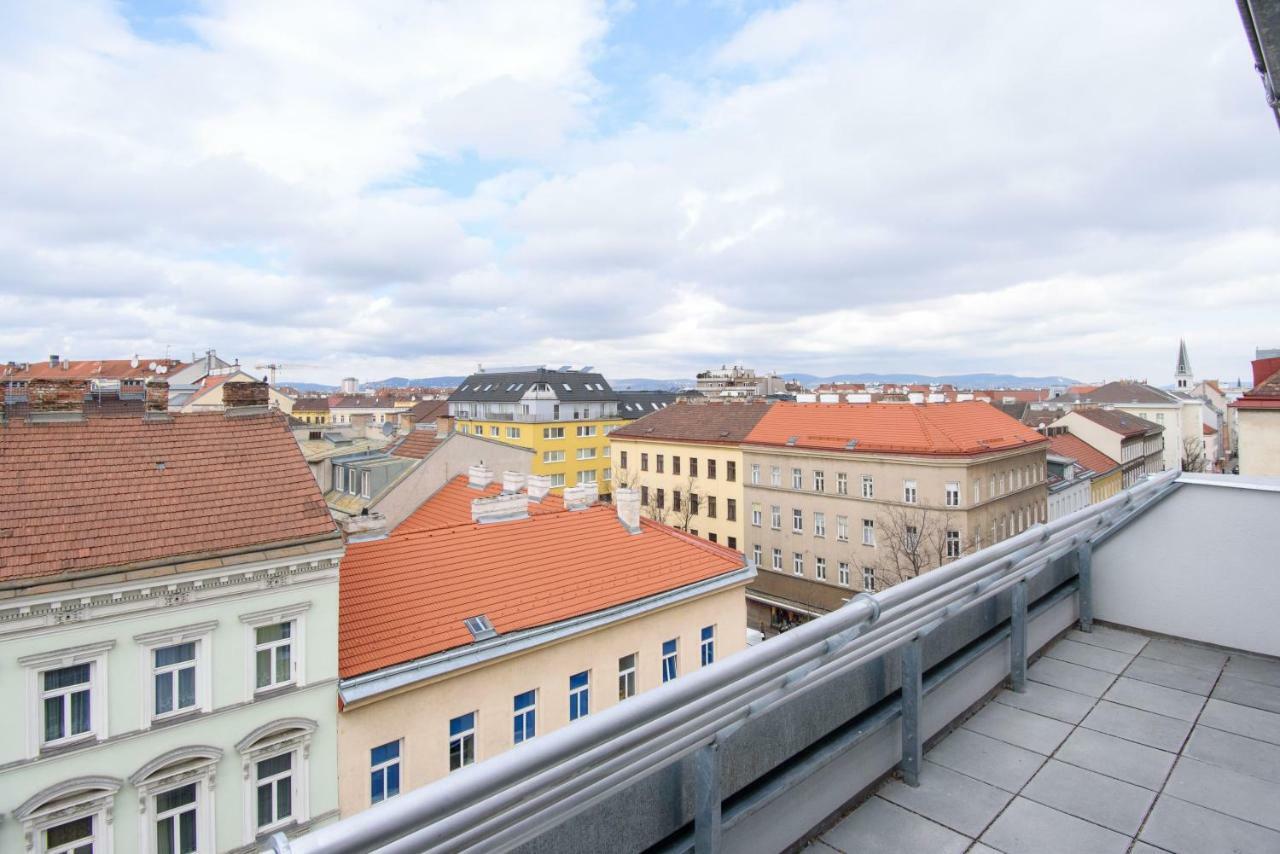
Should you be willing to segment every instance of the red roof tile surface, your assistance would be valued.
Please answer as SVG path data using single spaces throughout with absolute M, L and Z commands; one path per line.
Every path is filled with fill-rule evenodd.
M 741 569 L 744 565 L 741 554 L 645 519 L 639 536 L 626 531 L 609 505 L 596 505 L 585 510 L 543 513 L 523 520 L 405 532 L 403 526 L 384 540 L 350 543 L 341 566 L 339 638 L 339 671 L 346 678 L 472 643 L 463 619 L 484 614 L 500 634 L 546 625 L 631 602 Z
M 1057 434 L 1049 437 L 1050 448 L 1053 453 L 1074 459 L 1082 466 L 1099 475 L 1107 474 L 1119 467 L 1119 463 L 1080 438 L 1071 434 Z
M 483 490 L 470 488 L 468 476 L 462 475 L 451 479 L 396 528 L 396 533 L 434 529 L 471 523 L 472 518 L 471 503 L 475 498 L 489 498 L 499 495 L 502 490 L 500 481 L 492 483 Z M 528 512 L 531 516 L 563 511 L 563 500 L 559 495 L 549 494 L 537 502 L 530 500 Z
M 1079 407 L 1072 411 L 1093 422 L 1111 431 L 1126 437 L 1152 434 L 1163 431 L 1162 425 L 1121 410 L 1114 410 L 1086 407 Z
M 745 443 L 785 446 L 794 436 L 794 447 L 823 450 L 848 450 L 852 453 L 867 452 L 946 456 L 971 455 L 1043 444 L 1045 437 L 984 402 L 965 402 L 928 404 L 803 404 L 782 402 L 772 405 L 745 439 Z M 850 440 L 856 440 L 856 447 L 848 448 Z
M 411 422 L 415 424 L 425 421 L 433 420 L 439 417 L 448 415 L 448 402 L 446 398 L 437 400 L 422 400 L 407 410 Z
M 443 438 L 438 436 L 434 431 L 426 430 L 415 430 L 410 433 L 389 451 L 392 455 L 405 458 L 420 459 L 424 458 L 443 442 Z
M 265 547 L 337 534 L 335 524 L 295 440 L 280 413 L 226 417 L 222 413 L 179 414 L 161 421 L 119 417 L 90 417 L 79 423 L 32 423 L 14 419 L 0 429 L 0 583 Z
M 57 366 L 51 366 L 48 361 L 30 363 L 25 370 L 8 371 L 7 365 L 0 366 L 0 379 L 7 381 L 28 381 L 34 379 L 56 379 L 115 380 L 131 378 L 163 377 L 149 368 L 152 363 L 166 368 L 166 373 L 172 373 L 185 365 L 181 361 L 160 359 L 155 360 L 139 358 L 137 366 L 132 365 L 132 360 L 71 360 L 59 362 Z
M 708 443 L 739 443 L 747 436 L 773 404 L 761 401 L 743 403 L 730 402 L 718 403 L 700 403 L 678 402 L 644 416 L 611 432 L 610 438 L 648 439 Z
M 1253 388 L 1230 405 L 1237 409 L 1254 410 L 1280 409 L 1280 357 L 1271 359 L 1256 360 L 1253 364 L 1256 383 Z M 1266 372 L 1275 369 L 1271 374 Z

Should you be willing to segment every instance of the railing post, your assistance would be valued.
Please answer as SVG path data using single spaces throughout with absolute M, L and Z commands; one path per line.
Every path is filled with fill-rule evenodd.
M 1017 693 L 1024 693 L 1026 689 L 1027 649 L 1027 582 L 1023 578 L 1012 587 L 1010 652 L 1011 650 L 1010 673 L 1011 690 Z
M 922 691 L 922 639 L 917 636 L 903 647 L 901 670 L 901 746 L 902 752 L 901 767 L 904 782 L 909 786 L 918 787 L 922 758 L 922 744 L 920 726 Z
M 720 780 L 719 744 L 714 741 L 696 752 L 694 762 L 694 803 L 695 811 L 694 830 L 695 854 L 718 854 L 722 851 L 721 838 L 721 805 Z
M 1092 631 L 1093 615 L 1092 563 L 1092 544 L 1087 541 L 1078 548 L 1076 554 L 1078 577 L 1078 594 L 1079 626 L 1080 630 L 1087 633 Z

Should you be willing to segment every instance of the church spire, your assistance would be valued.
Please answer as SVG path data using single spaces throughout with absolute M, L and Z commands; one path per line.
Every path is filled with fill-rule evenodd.
M 1180 339 L 1179 349 L 1175 375 L 1176 387 L 1179 389 L 1186 389 L 1190 388 L 1193 382 L 1193 375 L 1185 341 L 1185 339 Z

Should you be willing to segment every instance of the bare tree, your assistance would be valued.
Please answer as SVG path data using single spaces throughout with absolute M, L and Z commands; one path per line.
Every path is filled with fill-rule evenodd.
M 950 513 L 927 506 L 911 507 L 894 505 L 886 508 L 879 521 L 880 535 L 877 539 L 883 556 L 877 571 L 878 580 L 889 586 L 911 579 L 964 553 L 967 545 L 957 535 L 948 554 L 948 533 L 952 531 Z
M 1204 441 L 1202 436 L 1196 436 L 1183 439 L 1183 449 L 1181 466 L 1183 471 L 1192 472 L 1202 472 L 1206 470 L 1206 459 L 1204 447 Z
M 669 511 L 667 499 L 662 490 L 654 488 L 648 488 L 643 491 L 647 493 L 647 500 L 642 503 L 642 509 L 649 518 L 661 524 L 667 524 L 667 520 Z M 661 493 L 662 501 L 658 500 Z
M 672 511 L 670 525 L 686 533 L 689 529 L 694 509 L 693 497 L 696 487 L 695 479 L 690 474 L 678 490 L 673 490 L 672 501 Z

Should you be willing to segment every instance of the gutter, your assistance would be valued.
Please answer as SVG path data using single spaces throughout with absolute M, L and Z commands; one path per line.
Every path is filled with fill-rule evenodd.
M 548 644 L 578 636 L 613 623 L 649 614 L 686 600 L 730 588 L 750 581 L 756 577 L 756 569 L 748 563 L 739 569 L 696 583 L 600 611 L 543 626 L 518 631 L 368 673 L 339 680 L 339 699 L 346 706 L 460 670 L 469 668 Z

